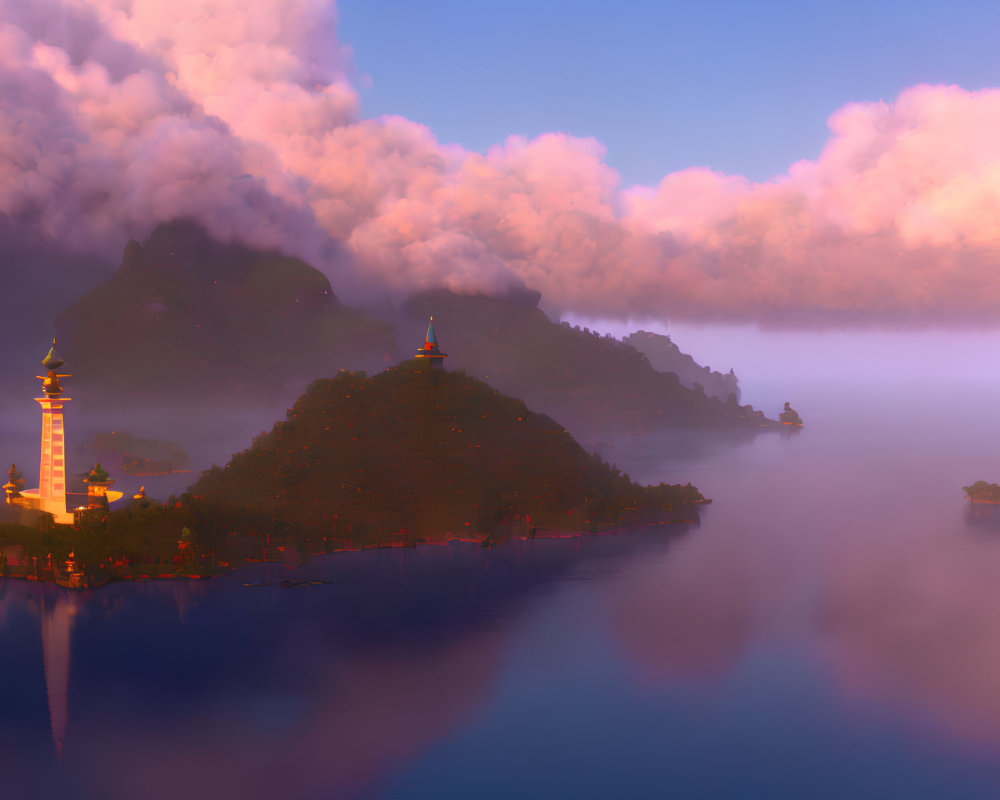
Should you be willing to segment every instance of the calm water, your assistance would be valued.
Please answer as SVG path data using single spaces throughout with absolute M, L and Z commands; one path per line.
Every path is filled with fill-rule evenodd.
M 276 566 L 271 587 L 246 588 L 243 581 L 265 577 L 269 564 L 209 582 L 123 585 L 81 594 L 11 581 L 0 584 L 0 780 L 4 797 L 149 798 L 530 798 L 688 797 L 709 798 L 1000 797 L 1000 507 L 968 507 L 959 488 L 979 478 L 1000 481 L 1000 389 L 968 384 L 954 386 L 801 384 L 789 395 L 808 423 L 799 433 L 704 445 L 666 436 L 617 442 L 606 458 L 642 480 L 692 481 L 715 500 L 696 527 L 593 538 L 526 542 L 487 551 L 467 545 L 332 555 L 303 566 L 295 574 L 330 578 L 331 585 L 281 590 L 276 580 L 293 573 Z

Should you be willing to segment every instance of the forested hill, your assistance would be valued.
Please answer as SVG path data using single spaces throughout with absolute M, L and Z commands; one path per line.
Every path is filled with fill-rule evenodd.
M 348 372 L 314 382 L 282 420 L 224 467 L 210 470 L 189 490 L 220 515 L 265 527 L 277 520 L 290 529 L 351 538 L 373 531 L 388 533 L 405 529 L 427 539 L 464 533 L 484 537 L 516 518 L 533 527 L 576 528 L 614 522 L 632 514 L 665 514 L 675 505 L 702 499 L 694 487 L 641 487 L 583 450 L 558 423 L 462 372 L 435 369 L 417 361 L 409 361 L 372 377 Z
M 706 394 L 703 390 L 686 388 L 674 372 L 658 372 L 636 348 L 612 338 L 551 321 L 537 306 L 538 294 L 520 293 L 503 298 L 481 295 L 462 295 L 440 290 L 416 295 L 405 306 L 413 321 L 408 336 L 415 337 L 417 325 L 432 314 L 442 350 L 448 353 L 447 367 L 463 369 L 506 393 L 525 398 L 526 403 L 557 418 L 575 432 L 588 434 L 596 430 L 640 432 L 675 426 L 702 428 L 752 428 L 772 424 L 750 406 L 740 406 L 735 395 L 724 401 Z

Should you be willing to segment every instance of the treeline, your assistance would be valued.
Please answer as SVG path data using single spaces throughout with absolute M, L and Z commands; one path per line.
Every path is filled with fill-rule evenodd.
M 106 509 L 95 509 L 84 515 L 75 526 L 55 524 L 51 514 L 38 514 L 30 524 L 12 522 L 0 523 L 0 549 L 8 554 L 2 563 L 9 575 L 33 573 L 39 577 L 55 579 L 66 576 L 66 565 L 71 556 L 77 568 L 88 575 L 102 575 L 106 579 L 178 573 L 208 575 L 215 571 L 215 554 L 226 550 L 227 540 L 224 521 L 217 519 L 207 507 L 189 498 L 178 500 L 172 498 L 170 503 L 135 503 L 125 508 L 108 513 Z

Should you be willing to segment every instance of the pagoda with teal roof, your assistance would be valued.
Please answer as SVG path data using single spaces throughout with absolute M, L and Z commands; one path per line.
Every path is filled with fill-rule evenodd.
M 441 351 L 437 341 L 436 335 L 433 323 L 433 316 L 431 316 L 427 330 L 424 344 L 413 357 L 417 359 L 426 359 L 432 367 L 442 366 L 444 358 L 448 356 Z

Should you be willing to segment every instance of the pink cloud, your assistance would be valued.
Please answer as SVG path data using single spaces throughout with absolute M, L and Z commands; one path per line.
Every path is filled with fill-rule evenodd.
M 669 174 L 655 187 L 622 187 L 599 142 L 552 132 L 527 141 L 516 136 L 482 154 L 440 144 L 425 126 L 395 116 L 361 121 L 348 50 L 336 41 L 336 5 L 322 0 L 265 0 L 253 4 L 191 0 L 0 0 L 0 80 L 4 89 L 0 103 L 0 212 L 33 218 L 42 229 L 79 247 L 109 251 L 174 215 L 198 216 L 217 236 L 287 249 L 322 266 L 331 239 L 343 242 L 362 278 L 403 292 L 434 285 L 488 291 L 519 282 L 540 290 L 550 306 L 593 315 L 754 320 L 777 317 L 994 318 L 1000 305 L 1000 136 L 1000 90 L 970 92 L 955 86 L 915 86 L 891 102 L 848 104 L 830 116 L 830 140 L 816 159 L 791 164 L 786 174 L 764 184 L 699 168 Z

